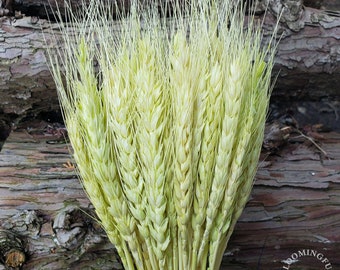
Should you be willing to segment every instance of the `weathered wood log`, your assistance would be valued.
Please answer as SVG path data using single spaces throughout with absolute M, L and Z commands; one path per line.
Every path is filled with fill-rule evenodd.
M 236 227 L 224 257 L 222 269 L 285 269 L 287 260 L 295 254 L 306 255 L 298 258 L 292 267 L 299 269 L 330 269 L 315 256 L 306 256 L 307 250 L 313 250 L 323 254 L 335 269 L 340 265 L 339 249 L 340 245 L 340 213 L 339 209 L 340 199 L 338 195 L 340 191 L 340 133 L 326 133 L 318 135 L 325 137 L 318 143 L 327 156 L 307 140 L 302 141 L 291 135 L 290 140 L 276 155 L 267 156 L 264 152 L 250 199 Z M 9 230 L 25 241 L 26 262 L 22 265 L 24 270 L 41 269 L 57 270 L 62 269 L 121 269 L 113 247 L 108 241 L 100 226 L 93 217 L 93 209 L 83 190 L 73 167 L 69 165 L 65 166 L 71 159 L 67 145 L 59 143 L 51 135 L 39 133 L 31 134 L 24 130 L 11 133 L 0 154 L 0 229 Z
M 338 78 L 340 74 L 340 13 L 319 10 L 301 6 L 303 1 L 287 1 L 294 4 L 282 14 L 279 32 L 282 36 L 276 59 L 275 74 L 279 73 L 273 95 L 273 99 L 284 98 L 318 99 L 325 96 L 339 96 L 340 82 Z M 52 40 L 52 35 L 58 35 L 58 31 L 45 20 L 34 17 L 24 17 L 20 19 L 12 20 L 7 17 L 0 18 L 0 98 L 0 113 L 10 114 L 21 117 L 32 116 L 45 112 L 58 111 L 59 107 L 55 87 L 46 63 L 45 52 L 46 45 L 44 39 L 44 35 L 48 42 Z M 264 29 L 269 35 L 275 24 L 275 18 L 283 6 L 271 4 L 269 13 L 266 17 L 264 24 Z M 258 19 L 263 19 L 262 14 Z M 277 0 L 270 3 L 278 3 Z
M 42 18 L 46 18 L 48 16 L 53 17 L 53 12 L 57 7 L 61 8 L 61 11 L 64 15 L 64 10 L 65 2 L 60 0 L 48 0 L 50 1 L 42 0 L 26 0 L 18 1 L 8 0 L 4 0 L 2 6 L 6 9 L 13 13 L 16 9 L 17 10 L 29 16 L 38 16 Z M 337 11 L 335 10 L 340 10 L 340 3 L 336 0 L 317 0 L 319 1 L 311 0 L 296 1 L 299 5 L 303 3 L 306 6 L 319 9 L 330 10 Z M 128 9 L 131 3 L 131 0 L 117 0 L 113 2 L 120 10 L 124 9 Z M 75 9 L 81 8 L 84 4 L 88 6 L 89 0 L 78 1 L 80 0 L 70 0 L 69 2 L 71 6 Z M 158 3 L 170 2 L 174 0 L 139 0 L 140 4 L 144 4 L 147 2 Z M 293 4 L 283 0 L 284 1 L 278 1 L 287 5 L 291 5 Z M 265 2 L 267 5 L 267 0 L 259 0 L 259 2 Z M 248 1 L 250 6 L 252 1 Z
M 327 10 L 331 10 L 335 11 L 336 10 L 340 10 L 340 2 L 337 0 L 304 0 L 303 2 L 305 6 L 313 7 L 314 8 Z
M 101 227 L 95 220 L 95 214 L 77 178 L 74 168 L 66 165 L 70 160 L 69 150 L 66 144 L 53 144 L 53 136 L 47 136 L 31 135 L 27 132 L 13 132 L 0 154 L 0 229 L 9 230 L 24 240 L 25 244 L 26 261 L 22 269 L 85 269 L 86 264 L 98 269 L 121 269 L 120 265 L 113 247 L 108 241 Z M 1 238 L 0 243 L 7 239 Z
M 251 198 L 242 216 L 239 221 L 229 247 L 230 254 L 229 261 L 224 265 L 234 266 L 230 269 L 288 269 L 285 261 L 295 253 L 305 250 L 316 250 L 332 261 L 333 269 L 340 264 L 340 259 L 336 254 L 340 244 L 338 235 L 339 229 L 340 212 L 337 206 L 339 199 L 338 195 L 340 179 L 339 174 L 340 167 L 339 157 L 339 133 L 324 134 L 324 139 L 321 144 L 321 149 L 327 153 L 327 157 L 310 144 L 300 144 L 288 143 L 277 155 L 267 158 L 262 164 L 257 174 L 255 183 Z M 322 263 L 313 256 L 302 256 L 289 269 L 326 269 Z
M 260 167 L 250 201 L 236 227 L 224 259 L 222 269 L 288 269 L 286 262 L 297 254 L 307 254 L 307 250 L 317 251 L 330 261 L 334 269 L 340 265 L 338 254 L 340 248 L 339 227 L 340 214 L 338 208 L 340 202 L 339 193 L 340 135 L 336 133 L 325 134 L 321 146 L 327 157 L 312 145 L 307 146 L 296 141 L 289 143 L 274 156 L 267 157 Z M 55 139 L 46 135 L 33 135 L 26 132 L 13 132 L 0 153 L 0 246 L 6 236 L 3 231 L 9 230 L 25 240 L 25 262 L 22 269 L 122 269 L 113 248 L 95 220 L 93 210 L 83 191 L 71 165 L 63 166 L 71 159 L 65 144 L 52 144 Z M 339 97 L 339 58 L 340 22 L 339 13 L 302 8 L 299 1 L 289 1 L 298 4 L 295 14 L 287 14 L 280 27 L 284 35 L 279 48 L 275 70 L 281 69 L 274 93 L 274 99 L 296 97 L 308 99 L 331 95 Z M 27 17 L 13 21 L 0 17 L 0 113 L 5 112 L 12 117 L 35 116 L 40 113 L 59 110 L 55 89 L 45 62 L 43 32 L 48 39 L 59 32 L 49 26 L 45 20 Z M 325 264 L 315 256 L 301 256 L 293 265 L 300 269 L 326 269 Z M 263 26 L 269 33 L 275 19 L 270 15 Z M 338 109 L 331 104 L 333 117 L 338 121 Z M 4 134 L 8 132 L 9 122 L 0 120 L 0 124 L 7 128 Z M 337 5 L 336 1 L 319 1 L 321 6 L 327 3 Z M 308 107 L 299 107 L 302 112 Z
M 9 10 L 9 15 L 14 15 L 16 11 L 20 11 L 19 12 L 28 16 L 37 16 L 41 18 L 54 18 L 55 12 L 58 8 L 60 11 L 62 16 L 65 16 L 65 1 L 61 0 L 27 0 L 19 1 L 9 0 L 5 0 L 2 8 Z M 68 5 L 74 10 L 81 9 L 83 5 L 88 5 L 90 2 L 90 0 L 78 1 L 80 0 L 69 0 Z M 117 7 L 118 9 L 123 10 L 130 6 L 130 0 L 118 0 L 111 3 L 114 3 L 113 7 Z
M 64 19 L 66 16 L 66 1 L 62 0 L 26 0 L 20 1 L 8 0 L 4 0 L 3 8 L 9 10 L 9 15 L 13 15 L 16 13 L 13 11 L 18 11 L 22 14 L 26 14 L 28 16 L 36 16 L 40 18 L 55 18 L 55 12 L 58 8 L 61 15 Z M 112 10 L 114 18 L 118 13 L 129 11 L 131 6 L 132 0 L 117 0 L 113 1 L 101 0 L 97 0 L 109 5 L 110 3 Z M 171 5 L 175 0 L 139 0 L 136 2 L 142 6 L 152 5 L 160 7 L 161 5 L 164 6 L 164 4 Z M 71 0 L 67 2 L 68 6 L 72 8 L 72 10 L 77 11 L 81 10 L 84 6 L 88 6 L 90 4 L 90 0 Z M 179 0 L 179 2 L 184 2 L 186 1 Z
M 20 268 L 26 261 L 25 246 L 22 239 L 15 233 L 9 230 L 4 229 L 0 229 L 0 260 L 2 264 L 9 268 L 15 268 L 13 269 Z

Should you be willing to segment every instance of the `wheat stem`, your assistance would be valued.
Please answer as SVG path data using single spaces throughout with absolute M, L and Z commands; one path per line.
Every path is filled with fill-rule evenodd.
M 192 64 L 189 47 L 186 40 L 186 33 L 182 31 L 176 34 L 173 39 L 171 58 L 171 68 L 169 72 L 171 87 L 173 87 L 172 94 L 173 121 L 174 157 L 174 202 L 177 215 L 178 237 L 179 259 L 180 269 L 185 269 L 189 264 L 189 250 L 191 250 L 191 243 L 189 240 L 191 237 L 191 233 L 188 229 L 192 212 L 193 186 L 193 180 L 191 163 L 192 161 L 192 145 L 193 137 L 192 133 L 193 119 L 193 103 L 195 96 L 192 84 L 193 78 L 190 73 L 192 69 L 190 68 Z
M 245 16 L 240 1 L 227 0 L 224 4 L 217 1 L 194 1 L 181 11 L 179 2 L 175 2 L 173 20 L 160 19 L 156 10 L 152 9 L 142 12 L 134 0 L 130 13 L 125 16 L 120 15 L 120 32 L 112 26 L 111 10 L 93 0 L 81 19 L 69 11 L 69 21 L 80 29 L 77 35 L 69 24 L 60 23 L 65 48 L 58 51 L 57 58 L 49 54 L 52 64 L 51 71 L 55 80 L 63 113 L 82 183 L 110 240 L 116 247 L 126 269 L 164 269 L 185 270 L 218 269 L 229 238 L 251 191 L 263 134 L 264 125 L 269 99 L 270 76 L 273 63 L 273 53 L 269 47 L 262 51 L 260 31 L 255 30 L 254 19 L 244 26 Z

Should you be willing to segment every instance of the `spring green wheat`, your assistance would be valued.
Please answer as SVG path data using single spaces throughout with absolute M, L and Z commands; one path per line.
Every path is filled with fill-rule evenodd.
M 251 16 L 246 25 L 243 9 L 233 1 L 229 0 L 220 5 L 214 2 L 199 1 L 180 11 L 176 8 L 172 19 L 161 18 L 153 8 L 143 12 L 136 7 L 127 15 L 121 16 L 119 31 L 112 25 L 113 21 L 106 7 L 93 2 L 80 20 L 69 10 L 70 24 L 59 23 L 65 47 L 59 49 L 57 56 L 50 51 L 51 70 L 55 80 L 64 117 L 82 183 L 110 240 L 115 246 L 126 269 L 176 269 L 180 270 L 219 269 L 225 248 L 237 220 L 241 214 L 251 190 L 261 147 L 270 91 L 270 81 L 274 51 L 270 46 L 261 48 L 261 33 Z M 76 28 L 79 33 L 70 36 L 70 30 Z

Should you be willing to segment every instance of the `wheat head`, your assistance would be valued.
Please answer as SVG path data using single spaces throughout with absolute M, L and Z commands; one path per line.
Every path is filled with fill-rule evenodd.
M 119 14 L 119 26 L 115 26 L 109 6 L 91 0 L 90 5 L 81 18 L 69 10 L 69 24 L 59 22 L 64 46 L 57 51 L 57 55 L 49 51 L 51 71 L 55 81 L 77 168 L 84 188 L 94 207 L 102 225 L 118 252 L 126 269 L 168 269 L 181 270 L 218 269 L 230 236 L 250 194 L 260 152 L 266 115 L 269 101 L 271 73 L 275 48 L 270 42 L 263 49 L 261 32 L 253 17 L 246 20 L 242 4 L 238 1 L 229 0 L 222 3 L 218 1 L 194 1 L 182 10 L 178 1 L 173 7 L 173 18 L 160 17 L 158 10 L 151 7 L 142 11 L 134 0 L 130 14 Z M 162 11 L 166 13 L 167 5 Z

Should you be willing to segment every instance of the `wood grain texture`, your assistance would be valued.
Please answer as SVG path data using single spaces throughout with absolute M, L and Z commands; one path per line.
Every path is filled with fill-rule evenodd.
M 229 245 L 230 254 L 224 259 L 224 265 L 230 269 L 282 269 L 282 261 L 290 257 L 292 253 L 305 249 L 313 249 L 323 253 L 330 260 L 335 270 L 340 264 L 340 259 L 338 255 L 340 248 L 340 210 L 339 206 L 340 200 L 340 153 L 339 149 L 340 133 L 329 133 L 324 135 L 324 140 L 320 142 L 321 147 L 327 153 L 328 157 L 324 157 L 315 147 L 309 144 L 291 143 L 287 144 L 277 155 L 268 157 L 260 166 L 252 194 L 243 214 L 238 223 Z M 312 257 L 305 257 L 290 268 L 295 269 L 321 269 L 322 264 Z
M 94 213 L 73 168 L 67 168 L 63 165 L 71 160 L 68 148 L 65 144 L 48 144 L 48 140 L 54 140 L 51 136 L 46 137 L 32 136 L 25 132 L 13 132 L 10 136 L 0 154 L 0 223 L 2 228 L 16 232 L 24 238 L 27 244 L 27 250 L 28 260 L 22 269 L 92 269 L 87 267 L 93 267 L 97 269 L 121 269 L 112 245 L 108 241 L 99 224 L 93 219 Z
M 278 49 L 273 77 L 278 75 L 273 93 L 273 99 L 281 100 L 298 99 L 308 99 L 317 100 L 325 96 L 340 97 L 340 83 L 338 79 L 340 72 L 340 13 L 335 11 L 326 11 L 303 7 L 300 1 L 287 1 L 299 3 L 292 7 L 292 12 L 286 11 L 279 26 L 279 33 L 282 37 Z M 28 116 L 35 116 L 44 112 L 59 111 L 59 106 L 55 86 L 48 68 L 45 55 L 47 46 L 53 47 L 63 46 L 58 37 L 59 33 L 54 24 L 50 25 L 46 20 L 25 16 L 20 19 L 12 20 L 7 17 L 0 18 L 0 113 L 11 115 L 21 118 Z M 265 33 L 264 44 L 272 32 L 280 6 L 271 6 L 270 11 L 266 17 L 263 26 Z M 57 42 L 53 42 L 53 35 L 57 36 Z M 116 21 L 115 26 L 119 33 L 119 25 Z M 47 44 L 43 41 L 45 36 Z M 259 21 L 263 19 L 261 14 Z
M 283 260 L 287 259 L 293 253 L 303 249 L 313 249 L 323 253 L 329 260 L 335 270 L 340 266 L 340 259 L 338 255 L 340 248 L 340 133 L 323 133 L 324 139 L 318 142 L 328 157 L 323 156 L 313 145 L 300 142 L 288 142 L 276 155 L 270 156 L 263 155 L 252 194 L 243 214 L 237 224 L 224 258 L 222 269 L 281 269 Z M 38 135 L 30 135 L 25 131 L 11 133 L 0 154 L 0 221 L 1 227 L 15 231 L 24 236 L 27 242 L 28 259 L 23 268 L 27 270 L 42 269 L 121 269 L 113 248 L 100 227 L 89 215 L 93 215 L 93 210 L 82 188 L 73 168 L 68 168 L 64 166 L 71 158 L 66 144 L 51 144 L 53 137 L 42 134 Z M 318 261 L 312 257 L 305 257 L 295 264 L 296 269 L 321 269 Z

